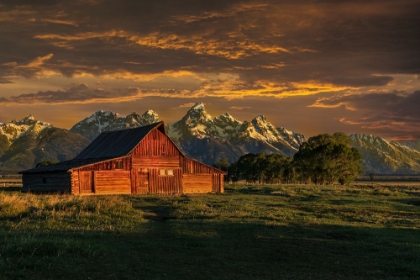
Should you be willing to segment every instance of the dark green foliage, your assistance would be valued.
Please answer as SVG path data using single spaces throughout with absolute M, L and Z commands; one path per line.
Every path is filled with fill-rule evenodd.
M 363 173 L 362 162 L 362 157 L 358 150 L 349 146 L 350 140 L 345 134 L 340 132 L 332 135 L 324 134 L 309 138 L 307 142 L 303 143 L 294 157 L 294 162 L 302 179 L 310 179 L 316 184 L 330 184 L 338 180 L 343 184 L 347 184 Z
M 229 161 L 228 163 L 227 159 L 223 158 L 221 159 L 219 159 L 214 165 L 213 163 L 213 167 L 217 168 L 224 171 L 228 171 L 229 165 Z
M 0 135 L 0 158 L 3 155 L 8 148 L 10 144 L 6 136 L 4 135 Z
M 287 182 L 291 181 L 294 177 L 291 164 L 291 158 L 280 154 L 274 154 L 266 155 L 263 153 L 254 154 L 250 153 L 240 157 L 238 161 L 232 164 L 228 169 L 228 173 L 227 177 L 229 181 L 237 182 L 240 178 L 252 183 L 272 183 Z
M 343 184 L 348 184 L 363 173 L 362 164 L 362 157 L 358 150 L 349 146 L 351 142 L 348 136 L 340 132 L 333 135 L 323 134 L 310 138 L 307 142 L 303 143 L 293 159 L 284 155 L 278 154 L 265 155 L 264 153 L 253 154 L 251 153 L 241 156 L 237 162 L 233 163 L 228 169 L 227 181 L 235 182 L 241 179 L 251 183 L 286 183 L 309 182 L 310 180 L 316 184 L 330 184 L 337 181 Z
M 56 163 L 55 161 L 42 161 L 38 163 L 37 163 L 35 167 L 42 167 L 52 165 Z

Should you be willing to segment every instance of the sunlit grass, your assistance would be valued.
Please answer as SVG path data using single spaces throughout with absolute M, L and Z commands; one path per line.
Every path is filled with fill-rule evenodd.
M 20 193 L 17 188 L 0 188 L 0 279 L 249 279 L 417 279 L 420 274 L 420 241 L 418 237 L 420 228 L 420 185 L 395 186 L 359 185 L 352 186 L 266 185 L 227 185 L 225 194 L 164 196 L 116 195 L 104 196 L 36 195 Z

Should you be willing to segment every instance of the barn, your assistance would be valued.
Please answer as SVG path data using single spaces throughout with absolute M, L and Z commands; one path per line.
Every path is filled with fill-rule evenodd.
M 113 194 L 184 194 L 191 193 L 224 192 L 224 180 L 225 172 L 185 156 L 167 135 L 163 121 L 148 125 L 117 131 L 103 132 L 78 155 L 74 159 L 43 167 L 34 168 L 21 172 L 23 186 L 22 191 L 29 192 L 60 192 L 78 195 Z

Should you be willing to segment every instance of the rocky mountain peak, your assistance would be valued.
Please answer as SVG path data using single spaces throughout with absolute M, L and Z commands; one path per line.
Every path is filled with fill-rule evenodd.
M 266 123 L 267 121 L 266 117 L 263 115 L 259 115 L 253 119 L 252 122 L 259 123 Z
M 242 123 L 243 122 L 239 121 L 233 117 L 233 116 L 226 112 L 218 117 L 214 118 L 214 123 L 218 126 L 222 128 L 231 130 L 236 128 L 240 126 Z
M 199 123 L 211 122 L 212 121 L 212 117 L 206 112 L 204 104 L 201 102 L 199 102 L 189 109 L 187 113 L 183 119 L 193 124 L 198 122 Z
M 151 110 L 147 110 L 147 111 L 143 113 L 141 117 L 142 119 L 147 121 L 147 123 L 154 123 L 160 121 L 159 116 L 155 111 Z
M 46 128 L 53 127 L 48 123 L 36 120 L 31 114 L 21 120 L 14 119 L 8 123 L 0 123 L 0 136 L 7 138 L 7 145 L 11 145 L 15 141 L 22 136 L 26 134 L 28 136 L 32 137 L 36 137 L 40 132 Z
M 189 110 L 200 111 L 205 111 L 205 108 L 204 103 L 200 102 L 198 102 Z
M 142 116 L 134 112 L 130 114 L 125 117 L 122 117 L 118 114 L 110 111 L 106 111 L 98 110 L 89 117 L 81 121 L 75 125 L 70 129 L 71 132 L 75 132 L 80 134 L 87 138 L 92 140 L 98 136 L 101 132 L 106 131 L 111 131 L 137 127 L 144 125 L 153 123 L 159 121 L 159 117 L 157 113 L 151 110 L 146 111 Z
M 28 115 L 21 120 L 19 120 L 14 119 L 10 122 L 16 125 L 32 125 L 38 122 L 32 115 Z M 42 123 L 44 122 L 39 122 Z

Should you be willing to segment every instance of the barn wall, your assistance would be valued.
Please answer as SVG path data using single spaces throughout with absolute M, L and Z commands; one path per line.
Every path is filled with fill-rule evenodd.
M 179 157 L 180 153 L 176 146 L 172 142 L 169 137 L 157 129 L 155 129 L 148 134 L 132 151 L 133 157 L 145 157 L 143 156 L 150 157 Z
M 211 174 L 183 174 L 182 179 L 182 183 L 183 193 L 204 193 L 211 192 L 213 191 L 212 176 Z
M 149 193 L 156 194 L 173 194 L 182 193 L 182 187 L 181 183 L 182 175 L 182 171 L 180 168 L 176 169 L 152 168 L 154 169 L 149 169 Z M 172 175 L 168 175 L 168 170 L 172 170 Z M 165 175 L 161 175 L 163 171 Z
M 204 164 L 195 160 L 183 157 L 181 160 L 181 163 L 184 175 L 183 176 L 183 187 L 184 193 L 193 192 L 191 193 L 200 192 L 224 192 L 224 172 L 210 166 Z M 204 178 L 208 178 L 206 182 L 199 182 Z M 210 186 L 209 188 L 208 183 Z M 193 186 L 196 185 L 196 187 Z
M 94 193 L 99 194 L 130 194 L 131 190 L 130 171 L 93 171 L 94 180 L 93 178 L 94 186 Z
M 71 172 L 71 193 L 75 195 L 81 194 L 80 193 L 79 171 L 77 170 Z
M 129 171 L 131 168 L 131 158 L 129 157 L 125 157 L 121 158 L 101 161 L 97 163 L 81 167 L 76 170 L 82 171 L 86 171 L 105 170 L 122 170 Z M 117 169 L 117 162 L 121 162 L 122 166 L 121 165 L 122 169 Z
M 76 171 L 73 173 L 78 174 L 77 178 L 78 186 L 75 183 L 73 193 L 82 195 L 97 194 L 131 194 L 131 184 L 130 171 L 118 170 L 96 170 L 94 171 Z
M 22 191 L 27 192 L 71 192 L 71 182 L 70 173 L 64 172 L 50 172 L 52 173 L 29 174 L 22 174 L 22 185 L 23 183 Z

